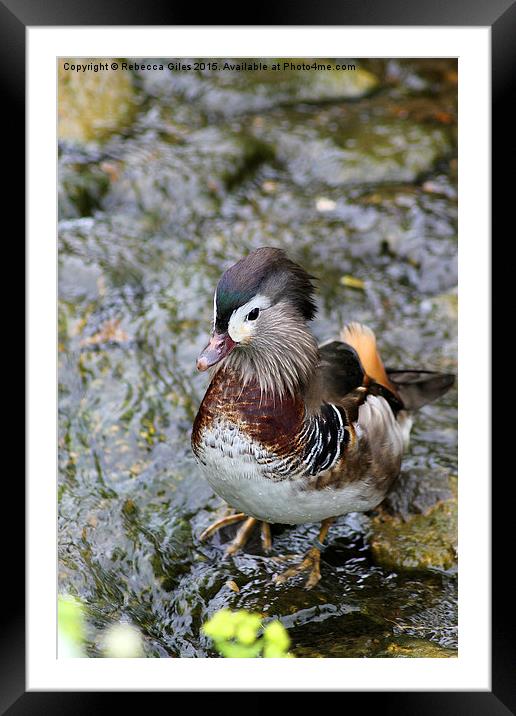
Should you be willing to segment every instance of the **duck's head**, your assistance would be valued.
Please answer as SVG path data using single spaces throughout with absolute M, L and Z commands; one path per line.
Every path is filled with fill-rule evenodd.
M 262 389 L 280 392 L 291 392 L 307 381 L 317 362 L 317 345 L 306 323 L 315 316 L 316 308 L 313 297 L 314 289 L 311 276 L 301 267 L 289 259 L 281 249 L 263 247 L 252 252 L 227 270 L 218 283 L 214 298 L 214 329 L 210 342 L 198 357 L 197 368 L 202 371 L 223 362 L 240 371 L 245 382 L 253 377 L 258 379 Z

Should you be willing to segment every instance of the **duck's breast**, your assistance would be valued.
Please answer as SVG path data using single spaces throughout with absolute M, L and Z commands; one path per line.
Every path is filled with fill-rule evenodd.
M 317 416 L 307 416 L 303 401 L 288 397 L 280 403 L 261 395 L 257 386 L 242 387 L 227 381 L 223 382 L 214 381 L 207 392 L 194 425 L 191 442 L 207 480 L 217 494 L 237 510 L 266 521 L 292 524 L 316 521 L 354 511 L 370 510 L 379 504 L 399 472 L 407 432 L 393 414 L 388 404 L 383 398 L 370 395 L 360 407 L 357 421 L 349 425 L 343 408 L 326 404 Z

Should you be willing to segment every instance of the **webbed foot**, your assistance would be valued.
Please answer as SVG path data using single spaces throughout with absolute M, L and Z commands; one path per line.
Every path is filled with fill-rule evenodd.
M 319 581 L 321 577 L 320 570 L 320 550 L 314 546 L 305 555 L 301 562 L 289 568 L 280 574 L 275 576 L 273 580 L 276 584 L 283 584 L 292 578 L 306 573 L 307 577 L 304 584 L 304 588 L 308 590 L 312 589 Z
M 301 562 L 289 568 L 280 574 L 275 576 L 272 581 L 278 584 L 283 584 L 292 578 L 306 573 L 307 577 L 303 587 L 308 590 L 312 589 L 321 579 L 320 566 L 321 549 L 323 549 L 323 542 L 326 536 L 330 526 L 335 518 L 328 518 L 321 523 L 321 527 L 316 545 L 312 546 L 305 555 Z

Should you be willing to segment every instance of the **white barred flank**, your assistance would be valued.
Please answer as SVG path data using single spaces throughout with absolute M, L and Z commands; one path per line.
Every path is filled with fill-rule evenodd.
M 319 489 L 314 487 L 316 479 L 328 473 L 343 455 L 349 436 L 341 408 L 327 404 L 325 414 L 308 417 L 295 443 L 308 446 L 301 454 L 294 447 L 289 457 L 280 457 L 269 452 L 224 418 L 219 418 L 203 432 L 197 454 L 209 483 L 217 494 L 237 510 L 266 521 L 293 524 L 316 521 L 353 511 L 362 511 L 374 508 L 384 498 L 372 480 L 366 478 L 336 487 L 332 485 Z M 366 441 L 376 464 L 381 465 L 386 456 L 394 462 L 401 459 L 406 435 L 406 423 L 403 428 L 397 422 L 387 402 L 381 397 L 369 396 L 360 409 L 358 423 L 352 425 L 358 442 L 352 448 L 360 454 L 361 441 Z

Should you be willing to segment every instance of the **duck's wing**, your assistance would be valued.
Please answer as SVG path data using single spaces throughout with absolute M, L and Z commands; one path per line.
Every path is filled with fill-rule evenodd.
M 373 383 L 389 394 L 399 399 L 396 387 L 390 379 L 385 369 L 377 347 L 375 333 L 363 324 L 353 322 L 346 325 L 341 332 L 341 341 L 333 341 L 320 346 L 322 383 L 326 392 L 334 397 L 342 397 L 361 386 L 369 387 Z
M 415 410 L 440 397 L 453 385 L 455 377 L 451 374 L 420 370 L 397 370 L 385 368 L 378 351 L 374 333 L 367 327 L 357 323 L 351 323 L 344 328 L 341 335 L 343 341 L 332 341 L 319 347 L 321 359 L 319 370 L 322 400 L 330 402 L 340 402 L 353 407 L 355 402 L 359 405 L 368 394 L 379 395 L 385 398 L 395 413 L 402 409 Z
M 333 341 L 319 346 L 320 361 L 318 371 L 319 371 L 322 401 L 334 402 L 339 400 L 363 384 L 365 373 L 357 352 L 348 344 L 338 341 Z
M 398 396 L 391 390 L 378 382 L 366 372 L 358 353 L 351 345 L 340 341 L 333 341 L 319 346 L 320 358 L 319 372 L 321 391 L 321 397 L 324 402 L 339 404 L 346 408 L 346 412 L 351 416 L 355 413 L 368 395 L 378 395 L 385 398 L 395 413 L 402 409 L 403 405 Z

